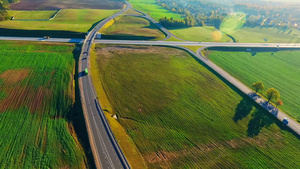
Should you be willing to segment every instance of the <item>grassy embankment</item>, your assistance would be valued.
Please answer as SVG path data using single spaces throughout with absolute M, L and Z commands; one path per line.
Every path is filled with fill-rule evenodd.
M 0 28 L 5 28 L 0 30 L 0 35 L 8 35 L 21 36 L 24 34 L 26 34 L 22 36 L 37 36 L 43 35 L 41 36 L 49 35 L 53 37 L 59 35 L 64 37 L 64 34 L 71 34 L 75 37 L 79 37 L 83 38 L 85 33 L 89 31 L 93 25 L 107 17 L 117 12 L 117 10 L 108 10 L 86 9 L 63 9 L 53 20 L 47 21 L 15 21 L 11 20 L 0 22 Z M 19 33 L 17 32 L 21 32 L 20 35 L 15 35 Z M 37 11 L 32 11 L 30 12 L 34 13 Z M 27 31 L 29 30 L 35 30 L 33 31 Z
M 115 136 L 116 137 L 121 148 L 126 158 L 129 162 L 130 166 L 133 168 L 145 168 L 146 166 L 145 162 L 138 149 L 133 141 L 126 132 L 126 130 L 122 127 L 120 123 L 113 118 L 111 117 L 113 112 L 113 108 L 109 101 L 109 100 L 104 90 L 99 71 L 98 70 L 97 58 L 97 54 L 95 50 L 95 46 L 93 46 L 93 50 L 91 50 L 91 62 L 90 66 L 92 79 L 94 84 L 97 95 L 100 101 L 101 107 L 104 109 L 105 115 Z
M 86 140 L 77 139 L 87 137 L 86 132 L 81 125 L 85 123 L 82 118 L 78 124 L 78 117 L 82 117 L 78 108 L 74 103 L 75 99 L 75 94 L 73 78 L 74 68 L 75 64 L 73 52 L 75 48 L 75 44 L 53 44 L 22 42 L 16 42 L 0 41 L 0 108 L 0 168 L 88 168 L 87 159 L 81 144 Z M 78 127 L 82 127 L 81 133 L 77 133 Z
M 208 70 L 183 51 L 175 49 L 162 47 L 112 46 L 96 46 L 97 54 L 98 78 L 93 73 L 92 77 L 101 80 L 102 92 L 107 98 L 100 98 L 104 108 L 110 105 L 107 111 L 112 114 L 118 114 L 118 122 L 124 127 L 126 132 L 134 142 L 145 160 L 148 168 L 215 168 L 219 167 L 226 168 L 259 168 L 263 167 L 276 168 L 299 168 L 300 140 L 287 131 L 283 125 L 268 113 L 252 104 L 247 98 L 239 95 Z M 109 118 L 111 123 L 116 123 L 113 118 Z
M 130 9 L 125 12 L 123 13 L 126 14 L 139 15 L 143 15 L 143 14 L 132 9 Z
M 165 35 L 152 23 L 146 19 L 132 16 L 128 16 L 124 15 L 126 16 L 120 16 L 116 18 L 112 24 L 105 27 L 106 28 L 99 31 L 102 33 L 102 38 L 107 39 L 112 39 L 133 40 L 159 40 L 165 38 Z
M 10 16 L 14 16 L 14 19 L 28 19 L 32 20 L 37 19 L 49 19 L 58 11 L 56 10 L 40 11 L 23 11 L 13 10 L 9 10 L 8 12 Z
M 196 53 L 197 53 L 198 49 L 202 47 L 203 46 L 181 46 L 187 48 L 191 50 Z
M 300 81 L 300 68 L 300 51 L 290 51 L 268 52 L 256 52 L 254 57 L 253 54 L 245 52 L 226 52 L 212 51 L 209 57 L 211 60 L 228 72 L 248 86 L 251 87 L 251 84 L 258 81 L 262 81 L 267 89 L 273 87 L 279 90 L 282 99 L 284 103 L 284 105 L 280 107 L 283 111 L 300 121 L 300 115 L 299 111 L 300 107 L 300 85 L 299 87 Z
M 166 9 L 165 9 L 157 4 L 156 0 L 130 0 L 130 2 L 135 9 L 142 11 L 149 15 L 158 22 L 161 17 L 166 17 L 176 19 L 183 19 L 181 15 L 174 13 Z

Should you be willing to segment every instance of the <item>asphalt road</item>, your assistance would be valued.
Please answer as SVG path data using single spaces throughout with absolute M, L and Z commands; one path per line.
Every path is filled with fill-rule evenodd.
M 166 37 L 166 38 L 162 40 L 166 40 L 172 37 L 177 38 L 175 39 L 183 40 L 177 37 L 169 31 L 158 22 L 151 17 L 147 14 L 142 11 L 140 11 L 136 9 L 132 8 L 134 10 L 142 14 L 143 15 L 133 15 L 131 16 L 141 17 L 146 19 L 150 21 L 156 25 L 161 31 L 165 33 Z
M 253 47 L 276 48 L 278 44 L 280 48 L 300 48 L 300 43 L 247 43 L 243 43 L 221 42 L 191 42 L 187 41 L 183 42 L 175 41 L 149 41 L 127 40 L 105 40 L 97 39 L 93 41 L 94 43 L 113 44 L 118 44 L 139 45 L 148 45 L 169 46 L 193 46 L 214 47 Z M 27 41 L 34 41 L 55 42 L 76 43 L 83 43 L 85 39 L 81 39 L 59 38 L 55 38 L 45 39 L 41 37 L 14 37 L 0 36 L 0 40 L 6 40 Z
M 92 44 L 96 34 L 99 30 L 106 22 L 115 17 L 121 14 L 125 11 L 132 7 L 127 3 L 127 7 L 118 13 L 111 16 L 107 18 L 94 27 L 93 30 L 89 32 L 85 39 L 83 43 L 82 49 L 82 53 L 80 57 L 79 66 L 79 82 L 81 94 L 81 98 L 86 120 L 87 125 L 90 130 L 89 132 L 89 136 L 97 168 L 108 169 L 115 169 L 130 168 L 130 167 L 115 138 L 112 132 L 102 109 L 97 99 L 97 95 L 94 88 L 90 75 L 85 73 L 85 69 L 89 67 L 89 55 Z

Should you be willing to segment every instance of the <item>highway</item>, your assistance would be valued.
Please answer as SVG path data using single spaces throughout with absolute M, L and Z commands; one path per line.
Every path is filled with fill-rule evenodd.
M 126 159 L 119 146 L 112 132 L 102 109 L 98 101 L 96 93 L 90 75 L 85 73 L 85 69 L 88 68 L 89 70 L 89 55 L 91 47 L 96 34 L 100 28 L 104 26 L 106 22 L 119 15 L 130 8 L 132 7 L 127 2 L 126 8 L 119 12 L 107 18 L 94 27 L 88 34 L 83 42 L 82 51 L 79 61 L 79 67 L 78 71 L 79 75 L 79 84 L 80 90 L 83 109 L 87 127 L 92 150 L 97 168 L 106 169 L 115 169 L 130 168 L 129 164 Z
M 256 47 L 273 48 L 277 48 L 277 45 L 279 45 L 279 48 L 300 48 L 300 43 L 244 43 L 222 42 L 196 42 L 186 41 L 182 42 L 176 41 L 150 41 L 128 40 L 108 40 L 96 39 L 92 42 L 96 43 L 111 44 L 143 45 L 147 45 L 168 46 L 192 46 L 213 47 Z M 83 43 L 84 39 L 59 38 L 53 38 L 45 39 L 41 37 L 12 37 L 0 36 L 0 40 L 6 40 L 27 41 L 35 41 L 54 42 L 75 43 Z

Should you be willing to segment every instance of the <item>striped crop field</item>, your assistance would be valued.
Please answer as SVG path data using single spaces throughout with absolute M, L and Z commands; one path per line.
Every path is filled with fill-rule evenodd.
M 133 142 L 148 168 L 300 168 L 300 140 L 286 128 L 275 118 L 259 107 L 246 97 L 240 95 L 187 53 L 177 49 L 164 47 L 117 45 L 99 45 L 95 47 L 98 79 L 105 92 L 99 98 L 102 106 L 106 112 L 111 124 L 119 123 L 125 130 L 129 138 L 119 136 L 117 132 L 116 136 L 120 143 L 121 147 L 125 154 L 129 151 L 127 147 L 122 147 L 123 142 L 125 138 Z M 109 116 L 117 114 L 117 120 Z M 129 159 L 129 163 L 134 164 L 134 159 Z
M 75 44 L 51 44 L 27 42 L 16 42 L 0 41 L 0 146 L 0 168 L 84 168 L 88 167 L 87 159 L 82 146 L 79 142 L 73 125 L 69 117 L 70 115 L 75 116 L 73 109 L 74 105 L 74 91 L 73 74 L 75 63 L 73 52 L 75 48 Z

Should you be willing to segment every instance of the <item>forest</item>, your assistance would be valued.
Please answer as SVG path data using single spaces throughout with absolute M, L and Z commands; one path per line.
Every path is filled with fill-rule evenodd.
M 277 26 L 283 28 L 288 28 L 294 27 L 298 28 L 298 25 L 300 25 L 300 14 L 296 4 L 293 3 L 300 3 L 298 2 L 285 2 L 287 3 L 279 2 L 253 1 L 242 1 L 238 0 L 234 2 L 230 0 L 213 1 L 203 0 L 192 0 L 188 1 L 182 0 L 157 0 L 157 3 L 164 8 L 176 13 L 183 15 L 186 18 L 182 20 L 175 20 L 172 18 L 161 18 L 160 20 L 163 25 L 167 27 L 180 27 L 203 26 L 205 25 L 214 26 L 219 29 L 220 23 L 227 17 L 225 16 L 231 15 L 237 12 L 241 12 L 248 16 L 244 26 L 254 27 L 258 26 L 263 27 L 270 27 Z

